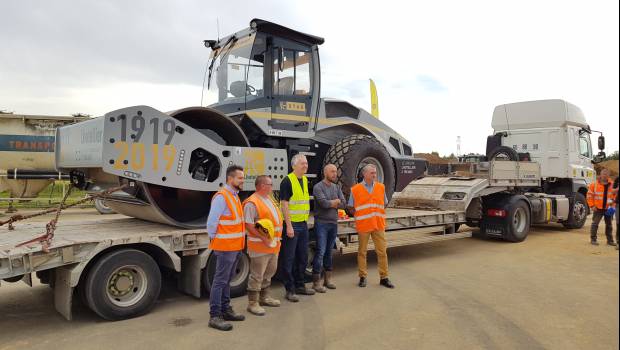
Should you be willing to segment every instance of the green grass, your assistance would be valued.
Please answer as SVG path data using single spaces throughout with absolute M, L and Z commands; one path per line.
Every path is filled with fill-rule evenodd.
M 18 209 L 23 208 L 46 208 L 58 205 L 63 197 L 63 182 L 65 185 L 65 189 L 69 190 L 69 182 L 57 180 L 49 185 L 37 195 L 38 200 L 26 200 L 20 201 L 16 200 L 13 202 L 13 206 Z M 73 188 L 66 202 L 68 204 L 74 203 L 85 197 L 87 193 L 84 191 Z M 7 209 L 9 204 L 8 200 L 2 200 L 2 198 L 10 198 L 10 191 L 0 192 L 0 209 Z M 80 205 L 88 206 L 92 206 L 92 202 L 87 202 Z

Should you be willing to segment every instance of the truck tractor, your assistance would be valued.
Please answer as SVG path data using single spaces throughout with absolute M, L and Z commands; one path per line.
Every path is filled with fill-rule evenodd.
M 596 177 L 592 164 L 604 158 L 605 140 L 601 133 L 598 139 L 599 155 L 593 156 L 590 138 L 591 130 L 581 110 L 576 106 L 562 100 L 540 100 L 499 105 L 495 108 L 492 119 L 493 134 L 487 138 L 486 160 L 475 165 L 476 170 L 470 174 L 431 176 L 414 181 L 395 197 L 392 205 L 446 210 L 465 211 L 467 226 L 481 228 L 474 234 L 487 238 L 498 238 L 513 242 L 520 242 L 527 238 L 531 224 L 561 223 L 566 229 L 583 228 L 589 209 L 586 202 L 588 186 Z
M 426 160 L 414 158 L 411 145 L 407 140 L 368 112 L 345 101 L 321 97 L 319 46 L 324 42 L 323 38 L 299 32 L 268 21 L 253 18 L 249 27 L 219 40 L 205 40 L 203 44 L 212 50 L 205 74 L 206 91 L 203 95 L 212 103 L 207 107 L 190 107 L 164 113 L 148 106 L 128 107 L 108 113 L 104 116 L 58 129 L 57 168 L 72 173 L 73 183 L 95 190 L 126 184 L 125 190 L 114 193 L 106 202 L 114 211 L 138 218 L 189 228 L 204 227 L 211 197 L 225 181 L 225 168 L 234 163 L 244 166 L 246 175 L 245 191 L 252 191 L 255 177 L 262 174 L 272 176 L 275 191 L 291 168 L 289 161 L 294 154 L 301 153 L 307 156 L 309 163 L 308 176 L 312 184 L 320 179 L 322 165 L 333 162 L 338 168 L 339 181 L 345 192 L 361 178 L 360 169 L 368 163 L 377 166 L 379 181 L 385 183 L 389 198 L 426 171 Z

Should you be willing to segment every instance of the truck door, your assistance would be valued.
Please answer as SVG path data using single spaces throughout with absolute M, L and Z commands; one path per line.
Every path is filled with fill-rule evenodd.
M 274 44 L 272 48 L 272 97 L 271 101 L 272 115 L 270 122 L 270 126 L 275 129 L 303 132 L 307 132 L 315 121 L 311 116 L 313 81 L 312 52 L 311 48 L 284 41 L 279 42 L 274 40 Z

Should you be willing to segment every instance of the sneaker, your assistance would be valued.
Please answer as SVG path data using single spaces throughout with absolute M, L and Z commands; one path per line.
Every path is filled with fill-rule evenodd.
M 316 292 L 312 289 L 306 288 L 305 284 L 303 287 L 298 287 L 295 289 L 295 293 L 297 294 L 304 295 L 308 295 L 308 296 L 316 294 L 314 293 Z
M 380 285 L 391 289 L 395 288 L 394 284 L 387 278 L 384 278 L 380 280 Z
M 291 292 L 287 291 L 285 297 L 288 301 L 293 302 L 299 302 L 299 297 L 293 292 Z
M 232 324 L 225 322 L 225 320 L 220 316 L 216 316 L 218 317 L 211 317 L 208 324 L 209 327 L 212 328 L 222 331 L 231 331 L 233 328 Z
M 600 244 L 596 241 L 591 241 L 591 245 L 597 246 Z
M 611 241 L 609 241 L 608 240 L 607 245 L 612 246 L 617 246 L 615 242 Z
M 229 321 L 243 321 L 245 320 L 245 316 L 240 314 L 234 313 L 236 312 L 230 306 L 228 309 L 224 311 L 222 316 L 224 320 Z
M 359 280 L 358 286 L 361 287 L 366 287 L 367 283 L 367 281 L 365 277 L 360 277 Z

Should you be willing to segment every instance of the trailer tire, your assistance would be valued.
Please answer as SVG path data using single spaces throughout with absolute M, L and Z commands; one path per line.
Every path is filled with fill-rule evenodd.
M 332 145 L 325 156 L 323 165 L 330 164 L 336 165 L 338 172 L 338 182 L 341 186 L 344 194 L 348 196 L 352 186 L 361 181 L 360 174 L 361 167 L 365 164 L 372 164 L 378 167 L 378 181 L 385 185 L 386 195 L 390 200 L 395 188 L 395 171 L 393 162 L 388 152 L 379 140 L 371 136 L 362 134 L 355 134 L 346 137 Z
M 492 150 L 488 157 L 488 159 L 492 161 L 495 160 L 501 160 L 518 161 L 519 159 L 518 153 L 513 149 L 509 147 L 503 146 L 499 146 Z M 499 156 L 500 158 L 497 157 Z
M 243 251 L 238 258 L 235 276 L 234 275 L 230 283 L 230 297 L 239 297 L 245 295 L 247 291 L 247 286 L 249 278 L 250 264 L 250 257 Z M 210 293 L 216 270 L 216 265 L 217 259 L 215 254 L 211 254 L 207 262 L 207 266 L 203 270 L 203 279 L 202 277 L 203 286 L 206 292 Z
M 105 204 L 105 200 L 100 198 L 96 198 L 94 201 L 94 205 L 97 211 L 103 215 L 116 213 L 113 209 L 109 207 Z
M 161 288 L 161 273 L 157 264 L 153 258 L 144 252 L 133 249 L 121 249 L 109 253 L 99 258 L 89 271 L 85 279 L 84 292 L 86 301 L 90 309 L 104 319 L 112 321 L 136 317 L 147 313 L 155 304 L 159 296 Z
M 588 207 L 587 202 L 585 197 L 582 193 L 576 192 L 572 198 L 569 198 L 570 203 L 570 207 L 568 220 L 561 223 L 565 228 L 572 229 L 578 229 L 583 227 L 587 219 L 588 211 Z
M 512 242 L 521 242 L 525 240 L 529 232 L 531 220 L 530 209 L 526 202 L 522 200 L 517 200 L 517 201 L 510 203 L 507 208 L 507 214 L 505 226 L 505 240 Z

